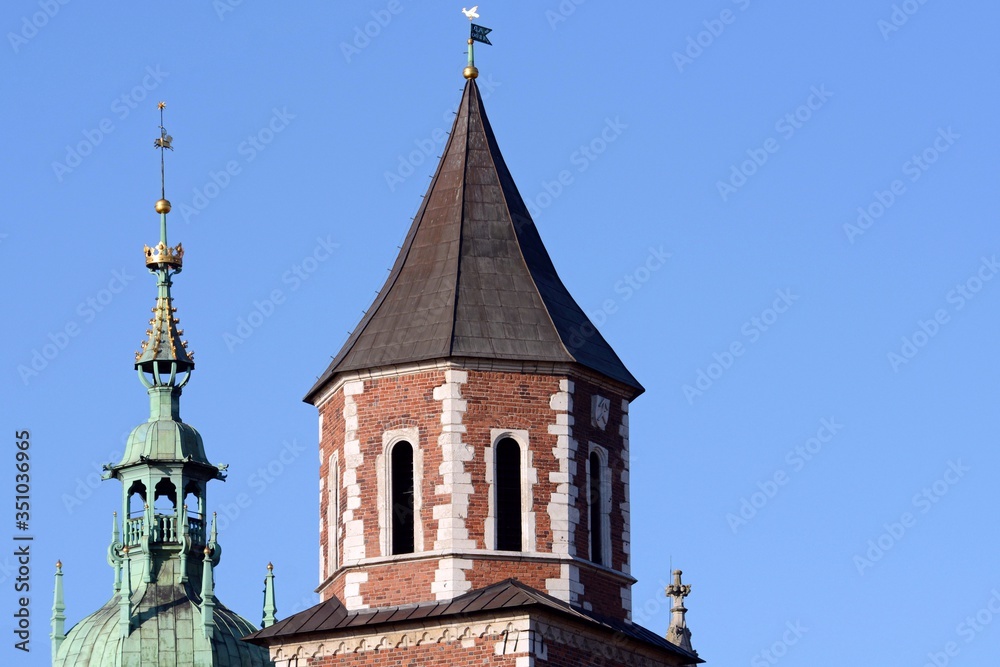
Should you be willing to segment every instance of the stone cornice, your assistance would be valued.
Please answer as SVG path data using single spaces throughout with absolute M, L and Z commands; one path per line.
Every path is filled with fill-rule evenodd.
M 347 382 L 399 376 L 431 371 L 460 370 L 484 371 L 578 377 L 599 387 L 626 397 L 631 402 L 637 395 L 634 389 L 605 377 L 578 364 L 563 363 L 530 362 L 508 361 L 460 357 L 437 359 L 400 365 L 354 371 L 343 372 L 335 376 L 317 395 L 313 403 L 319 409 Z
M 456 551 L 448 550 L 429 550 L 418 553 L 367 558 L 342 566 L 316 588 L 315 592 L 320 593 L 328 587 L 333 581 L 349 572 L 397 564 L 423 561 L 432 562 L 444 558 L 451 558 L 475 560 L 496 560 L 500 561 L 561 564 L 572 564 L 581 568 L 599 572 L 617 580 L 624 585 L 634 585 L 638 580 L 626 573 L 602 566 L 576 556 L 569 556 L 540 552 L 504 552 L 482 549 Z

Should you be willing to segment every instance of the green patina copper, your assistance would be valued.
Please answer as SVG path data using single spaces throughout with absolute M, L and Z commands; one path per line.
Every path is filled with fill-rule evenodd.
M 250 622 L 228 609 L 215 596 L 214 571 L 222 557 L 214 518 L 209 528 L 206 496 L 208 481 L 225 479 L 226 465 L 210 463 L 199 431 L 180 420 L 180 397 L 195 365 L 181 337 L 171 295 L 172 277 L 181 271 L 183 249 L 168 247 L 166 212 L 160 211 L 160 241 L 155 248 L 146 247 L 146 266 L 156 278 L 157 298 L 143 350 L 136 353 L 135 367 L 150 399 L 149 419 L 132 430 L 121 461 L 105 466 L 105 479 L 117 479 L 122 485 L 122 514 L 114 517 L 108 561 L 114 572 L 113 598 L 66 633 L 61 567 L 57 567 L 52 620 L 53 667 L 250 666 L 272 665 L 266 650 L 239 640 L 257 629 Z M 161 126 L 161 139 L 156 144 L 162 153 L 172 140 Z M 156 208 L 169 210 L 169 203 L 161 199 Z
M 275 597 L 273 579 L 274 581 L 273 565 L 269 563 L 267 574 L 265 577 L 264 604 L 262 622 L 262 628 L 268 627 L 276 622 L 277 618 L 276 616 L 277 612 Z
M 65 638 L 65 608 L 63 586 L 62 580 L 63 576 L 61 562 L 58 562 L 56 568 L 54 589 L 53 606 L 51 621 L 52 631 L 50 636 L 52 643 L 52 651 L 53 655 L 57 654 L 58 650 Z

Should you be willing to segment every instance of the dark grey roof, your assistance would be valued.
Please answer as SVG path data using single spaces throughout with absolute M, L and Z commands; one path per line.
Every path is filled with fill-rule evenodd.
M 425 602 L 417 604 L 348 611 L 335 597 L 248 636 L 243 640 L 264 646 L 287 642 L 293 637 L 308 639 L 303 635 L 320 634 L 363 626 L 374 626 L 461 615 L 486 614 L 500 610 L 518 608 L 535 608 L 557 614 L 597 628 L 624 635 L 634 641 L 691 659 L 688 665 L 705 661 L 639 625 L 605 617 L 572 606 L 513 579 L 509 579 L 493 585 L 472 591 L 450 600 Z
M 465 357 L 498 360 L 577 363 L 632 388 L 638 395 L 643 389 L 564 287 L 501 155 L 474 80 L 468 80 L 444 154 L 385 285 L 332 363 L 304 400 L 311 401 L 326 382 L 339 372 L 375 368 L 440 358 Z

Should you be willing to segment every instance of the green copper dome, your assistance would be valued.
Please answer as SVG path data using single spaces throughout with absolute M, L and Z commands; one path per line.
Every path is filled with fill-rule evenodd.
M 266 649 L 243 642 L 241 638 L 259 629 L 215 600 L 211 638 L 205 638 L 202 624 L 201 599 L 190 586 L 146 584 L 139 587 L 132 595 L 135 627 L 127 637 L 122 637 L 119 621 L 119 595 L 115 596 L 97 611 L 82 620 L 68 632 L 53 661 L 54 667 L 91 667 L 102 666 L 127 667 L 172 666 L 181 667 L 238 666 L 253 667 L 271 665 Z
M 123 458 L 114 468 L 119 468 L 147 461 L 181 461 L 194 462 L 211 465 L 207 459 L 202 438 L 196 429 L 180 420 L 179 409 L 180 387 L 166 386 L 153 386 L 147 390 L 150 397 L 150 415 L 149 420 L 135 427 L 128 438 Z

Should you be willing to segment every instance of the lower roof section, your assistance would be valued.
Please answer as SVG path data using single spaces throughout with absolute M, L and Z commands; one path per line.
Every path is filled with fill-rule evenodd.
M 603 638 L 605 644 L 623 651 L 636 651 L 653 661 L 645 664 L 692 665 L 704 662 L 696 653 L 689 652 L 637 624 L 608 618 L 572 606 L 526 585 L 515 579 L 509 579 L 448 600 L 433 601 L 416 604 L 348 611 L 339 600 L 333 598 L 254 633 L 244 639 L 249 642 L 274 649 L 279 646 L 295 647 L 314 642 L 330 647 L 345 642 L 353 636 L 366 635 L 409 627 L 437 626 L 452 621 L 466 624 L 521 612 L 542 618 L 561 621 L 570 633 L 574 627 Z M 607 661 L 601 664 L 615 664 Z

